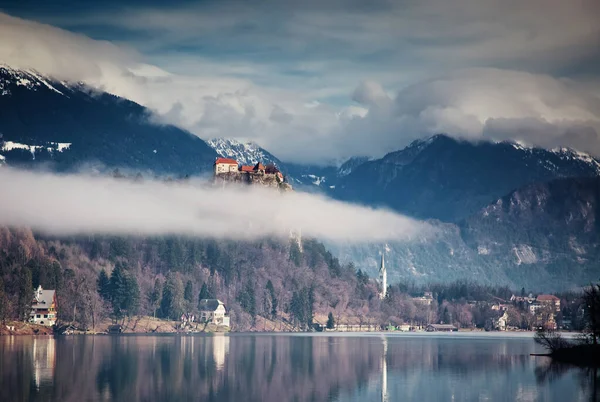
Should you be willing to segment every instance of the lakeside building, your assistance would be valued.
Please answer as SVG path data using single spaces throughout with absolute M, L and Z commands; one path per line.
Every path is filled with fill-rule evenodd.
M 217 299 L 202 299 L 199 304 L 200 316 L 200 322 L 222 326 L 230 327 L 230 318 L 227 313 L 224 303 Z
M 537 296 L 536 301 L 538 303 L 542 306 L 547 307 L 553 308 L 555 311 L 559 312 L 560 310 L 560 298 L 554 295 L 542 294 Z
M 56 324 L 57 314 L 57 302 L 55 290 L 44 290 L 40 285 L 34 292 L 34 297 L 32 302 L 29 320 L 30 323 L 48 326 L 52 326 Z
M 459 330 L 456 326 L 449 324 L 429 324 L 426 328 L 427 333 L 428 332 L 455 332 Z

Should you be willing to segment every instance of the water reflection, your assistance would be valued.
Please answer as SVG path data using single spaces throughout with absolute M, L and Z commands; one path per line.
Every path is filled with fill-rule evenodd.
M 600 401 L 600 371 L 597 366 L 592 368 L 582 367 L 578 367 L 568 364 L 558 363 L 546 357 L 542 363 L 536 367 L 535 372 L 537 381 L 541 384 L 561 381 L 563 377 L 570 374 L 574 374 L 578 379 L 581 389 L 587 393 L 587 400 L 594 402 Z
M 558 373 L 543 361 L 530 357 L 530 353 L 538 351 L 530 338 L 513 339 L 434 336 L 217 335 L 213 336 L 77 336 L 58 338 L 0 337 L 0 401 L 58 401 L 73 400 L 118 401 L 179 401 L 196 400 L 222 402 L 231 401 L 319 401 L 474 400 L 564 401 L 569 400 L 592 400 L 596 388 L 589 386 L 598 378 L 570 370 Z
M 42 384 L 46 384 L 51 385 L 53 381 L 56 361 L 55 360 L 55 340 L 52 338 L 45 338 L 41 339 L 37 338 L 33 338 L 33 376 L 36 389 L 38 390 Z

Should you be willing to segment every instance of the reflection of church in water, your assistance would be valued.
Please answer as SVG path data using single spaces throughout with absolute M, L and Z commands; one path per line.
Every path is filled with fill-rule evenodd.
M 389 396 L 388 381 L 387 352 L 388 354 L 388 339 L 385 335 L 381 335 L 382 349 L 379 366 L 381 369 L 380 376 L 372 376 L 369 382 L 368 393 L 369 400 L 379 400 L 382 402 L 390 402 Z M 374 399 L 376 394 L 378 394 L 378 398 Z
M 387 371 L 387 362 L 386 360 L 387 356 L 387 352 L 388 346 L 387 337 L 383 336 L 382 339 L 383 344 L 382 367 L 381 395 L 381 402 L 388 402 Z
M 51 338 L 41 338 L 43 339 L 33 338 L 32 354 L 33 374 L 35 387 L 39 390 L 42 384 L 53 384 L 54 376 L 56 362 L 55 339 Z

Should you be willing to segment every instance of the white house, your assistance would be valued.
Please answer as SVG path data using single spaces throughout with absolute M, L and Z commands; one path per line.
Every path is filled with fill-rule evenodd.
M 220 157 L 215 160 L 214 166 L 213 164 L 214 174 L 216 175 L 224 173 L 238 173 L 238 164 L 236 160 L 229 158 L 222 158 Z
M 43 290 L 41 286 L 39 286 L 34 292 L 34 298 L 32 302 L 30 317 L 29 322 L 36 324 L 50 326 L 54 325 L 56 323 L 57 311 L 57 304 L 55 290 Z
M 220 300 L 216 299 L 202 299 L 199 304 L 200 316 L 200 322 L 202 322 L 224 326 L 230 327 L 230 318 L 227 314 L 225 306 Z

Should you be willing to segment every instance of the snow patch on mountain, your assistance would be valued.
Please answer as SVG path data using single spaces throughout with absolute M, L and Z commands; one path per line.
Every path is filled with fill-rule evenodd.
M 515 256 L 516 260 L 516 265 L 527 264 L 532 264 L 537 263 L 538 259 L 531 246 L 522 244 L 521 245 L 517 245 L 513 247 L 513 252 Z
M 315 175 L 311 174 L 307 175 L 303 175 L 302 177 L 305 177 L 311 179 L 312 184 L 319 186 L 323 183 L 326 182 L 326 177 L 319 177 Z
M 6 141 L 2 143 L 0 151 L 7 152 L 17 149 L 21 149 L 29 151 L 32 155 L 32 159 L 36 160 L 35 159 L 35 153 L 42 149 L 46 149 L 49 153 L 56 152 L 62 152 L 69 149 L 72 144 L 70 143 L 49 142 L 45 145 L 32 145 L 26 144 L 10 141 Z M 1 159 L 5 161 L 5 156 L 0 155 Z
M 563 159 L 570 160 L 579 161 L 592 167 L 596 170 L 597 174 L 600 175 L 600 162 L 596 159 L 586 153 L 582 152 L 569 148 L 556 148 L 551 150 L 551 152 L 556 154 Z
M 253 165 L 259 162 L 261 162 L 266 165 L 271 163 L 280 168 L 281 162 L 272 155 L 253 142 L 243 142 L 233 139 L 216 138 L 207 141 L 207 144 L 215 150 L 219 156 L 235 159 L 239 163 L 243 165 Z
M 11 95 L 9 86 L 12 84 L 16 85 L 17 87 L 21 86 L 33 91 L 37 91 L 42 86 L 43 86 L 61 95 L 66 96 L 64 93 L 54 87 L 51 83 L 49 79 L 42 76 L 33 70 L 19 70 L 3 64 L 0 64 L 0 71 L 5 78 L 0 78 L 0 95 Z

